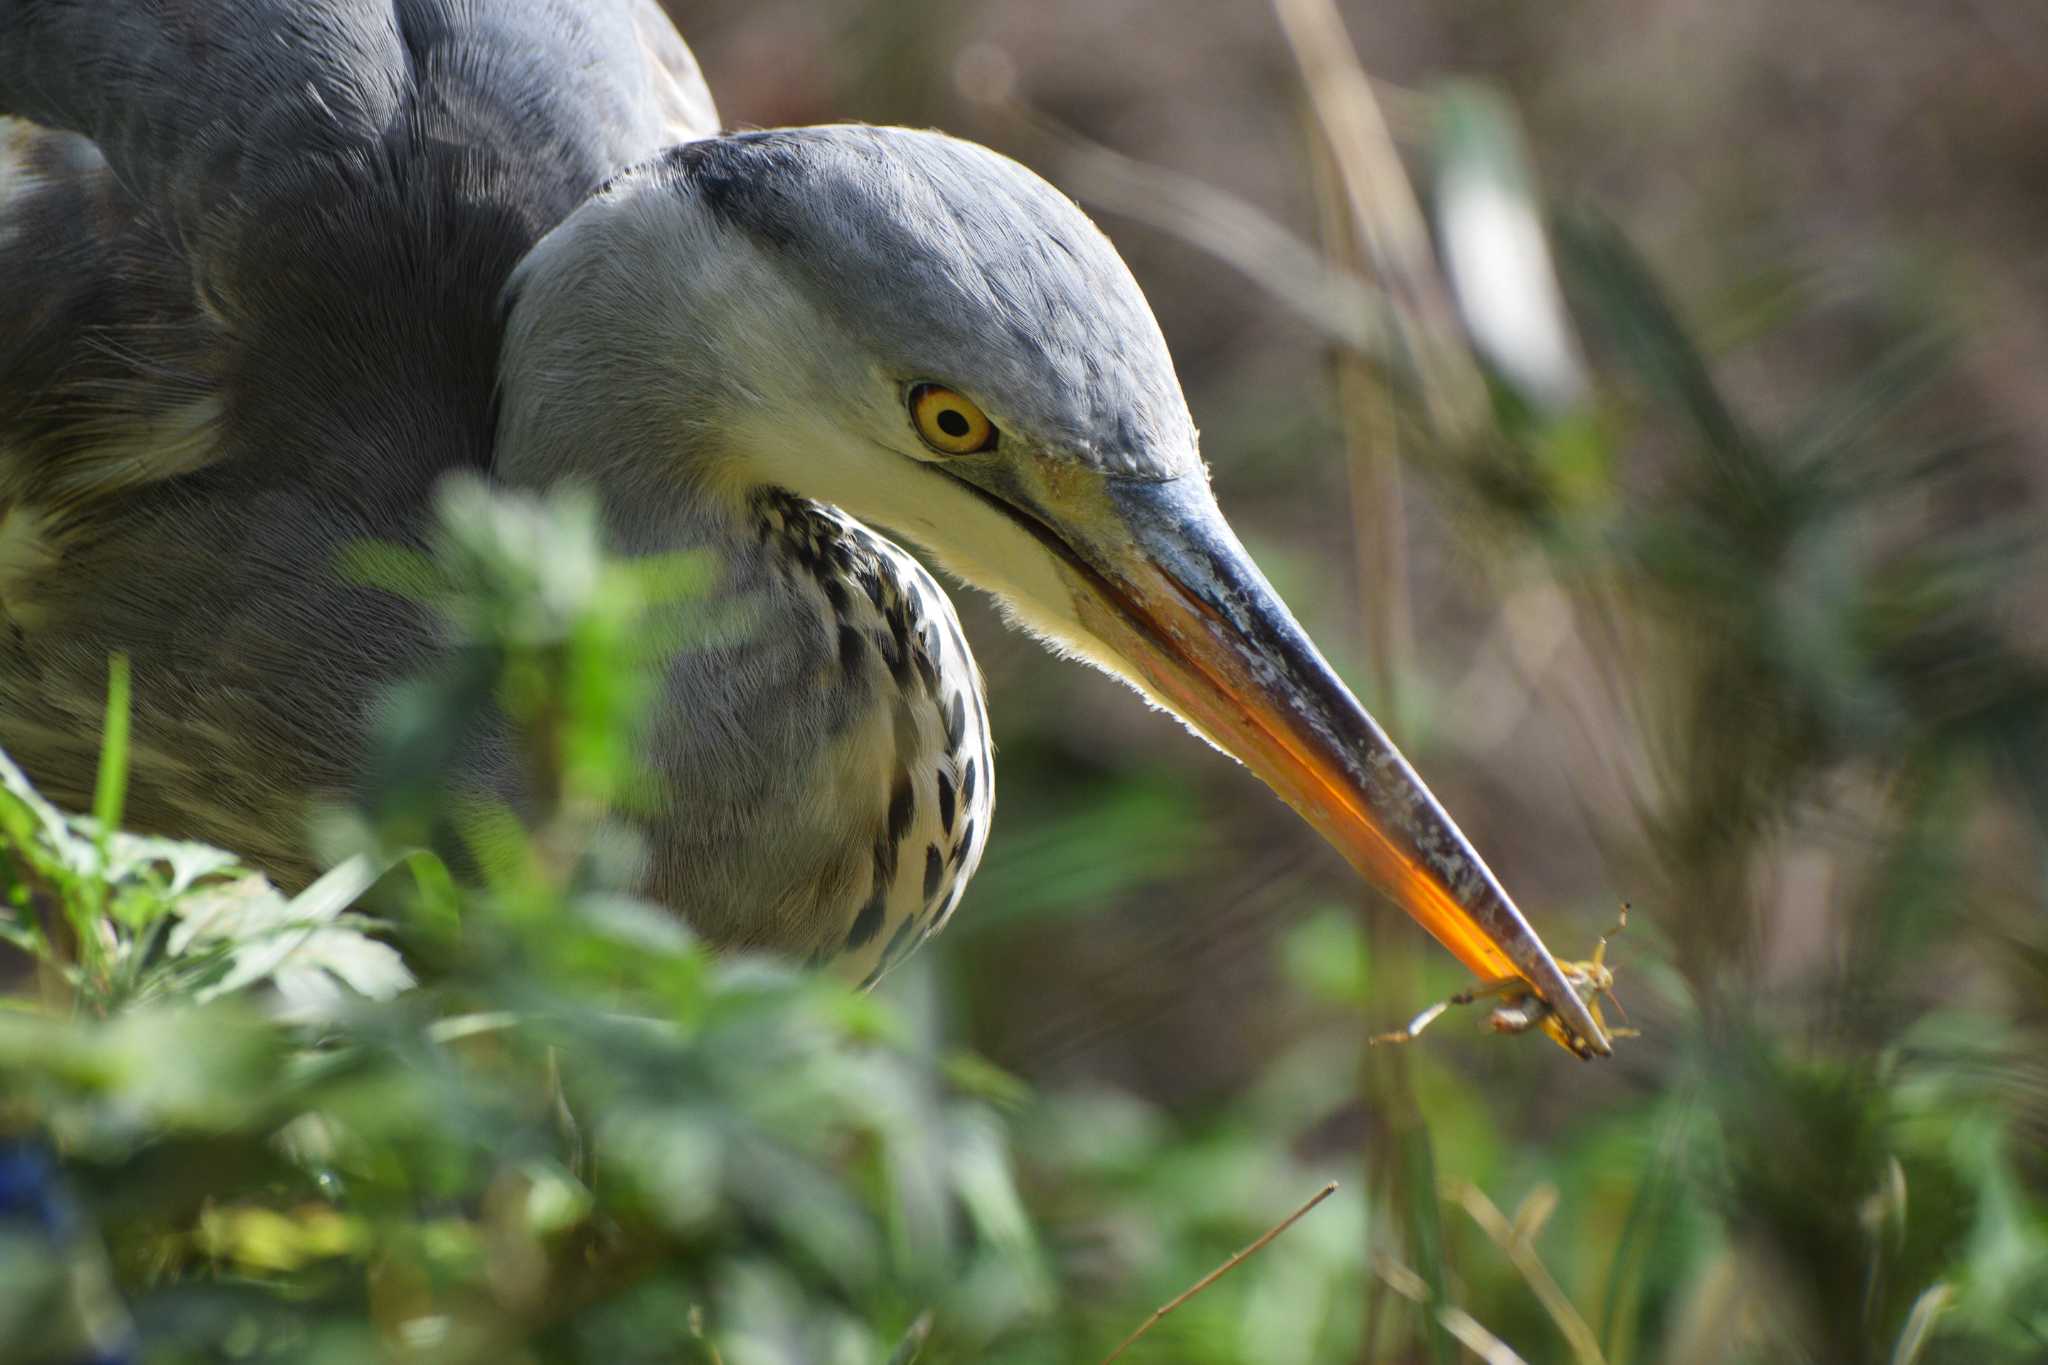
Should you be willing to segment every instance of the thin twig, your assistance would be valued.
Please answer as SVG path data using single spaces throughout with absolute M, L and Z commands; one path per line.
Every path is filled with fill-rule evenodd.
M 1385 381 L 1385 366 L 1371 363 L 1354 348 L 1332 347 L 1330 358 L 1347 474 L 1358 608 L 1364 628 L 1372 680 L 1371 707 L 1398 743 L 1405 727 L 1402 683 L 1413 648 L 1397 408 Z M 1370 1057 L 1361 1048 L 1357 1090 L 1365 1112 L 1374 1116 L 1361 1137 L 1374 1207 L 1400 1208 L 1402 1193 L 1394 1174 L 1406 1163 L 1409 1145 L 1427 1139 L 1386 1118 L 1409 1111 L 1410 1093 L 1406 1059 Z M 1365 226 L 1356 220 L 1328 137 L 1306 128 L 1321 248 L 1336 269 L 1371 282 L 1374 269 L 1364 242 Z M 1354 912 L 1368 957 L 1391 979 L 1408 979 L 1396 964 L 1412 950 L 1387 930 L 1388 905 L 1376 895 L 1354 897 Z M 1386 1287 L 1374 1284 L 1368 1297 L 1358 1359 L 1378 1359 L 1378 1336 L 1387 1305 Z M 1359 1230 L 1370 1246 L 1374 1219 L 1367 1217 Z
M 710 1365 L 723 1365 L 723 1359 L 715 1345 L 706 1334 L 704 1327 L 704 1314 L 701 1306 L 693 1304 L 688 1310 L 687 1323 L 692 1336 L 702 1345 L 709 1358 Z
M 909 1327 L 904 1337 L 890 1356 L 888 1365 L 913 1365 L 929 1336 L 933 1326 L 934 1314 L 928 1309 L 919 1314 Z
M 1292 1213 L 1172 1300 L 1160 1307 L 1102 1361 L 1100 1365 L 1109 1365 L 1120 1357 L 1140 1338 L 1166 1316 L 1264 1248 L 1337 1190 L 1339 1182 L 1331 1181 Z
M 1438 1311 L 1438 1320 L 1447 1331 L 1486 1365 L 1527 1365 L 1521 1356 L 1464 1310 L 1444 1304 Z M 1410 1268 L 1383 1254 L 1376 1254 L 1372 1261 L 1375 1277 L 1397 1294 L 1426 1309 L 1430 1301 L 1429 1287 L 1420 1275 Z
M 1897 1339 L 1891 1359 L 1891 1365 L 1914 1365 L 1931 1337 L 1936 1319 L 1951 1306 L 1954 1295 L 1953 1287 L 1943 1282 L 1937 1282 L 1916 1299 L 1909 1312 L 1908 1320 Z
M 1396 407 L 1378 369 L 1354 348 L 1339 346 L 1331 354 L 1347 468 L 1358 601 L 1365 625 L 1374 682 L 1373 711 L 1397 742 L 1402 738 L 1400 685 L 1412 646 L 1406 561 L 1406 540 Z M 1372 271 L 1361 239 L 1366 231 L 1350 210 L 1327 139 L 1317 138 L 1311 161 L 1323 251 L 1339 272 L 1370 280 Z
M 1486 1365 L 1527 1365 L 1522 1357 L 1464 1310 L 1446 1307 L 1438 1316 L 1447 1331 Z
M 1458 446 L 1487 420 L 1487 396 L 1478 366 L 1467 348 L 1436 259 L 1424 216 L 1376 97 L 1333 0 L 1272 0 L 1357 223 L 1404 336 L 1432 428 L 1440 438 Z
M 1468 1182 L 1459 1182 L 1453 1192 L 1471 1217 L 1508 1257 L 1557 1326 L 1580 1365 L 1606 1365 L 1606 1359 L 1592 1330 L 1536 1253 L 1531 1236 L 1522 1235 L 1483 1192 Z M 1531 1221 L 1540 1227 L 1540 1218 Z

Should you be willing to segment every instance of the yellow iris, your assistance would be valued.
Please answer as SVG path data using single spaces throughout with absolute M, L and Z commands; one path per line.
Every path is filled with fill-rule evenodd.
M 978 406 L 958 392 L 937 384 L 925 383 L 914 386 L 909 395 L 910 412 L 919 435 L 932 448 L 945 454 L 969 454 L 992 448 L 996 441 L 998 431 Z

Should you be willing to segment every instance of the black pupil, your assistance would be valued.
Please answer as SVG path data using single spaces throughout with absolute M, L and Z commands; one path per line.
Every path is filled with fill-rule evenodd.
M 934 418 L 940 430 L 949 436 L 958 439 L 966 436 L 970 429 L 970 421 L 957 409 L 944 409 Z

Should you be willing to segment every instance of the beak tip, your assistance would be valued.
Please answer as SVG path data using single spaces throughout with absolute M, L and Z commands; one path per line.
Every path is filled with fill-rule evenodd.
M 1309 640 L 1220 517 L 1203 479 L 1116 482 L 1104 489 L 1126 539 L 1097 547 L 1087 562 L 1068 556 L 1086 578 L 1076 599 L 1087 627 L 1132 665 L 1130 673 L 1153 696 L 1264 779 L 1357 867 L 1484 982 L 1519 975 L 1550 1008 L 1544 1026 L 1554 1040 L 1584 1060 L 1612 1054 L 1612 1044 L 1548 951 L 1426 785 Z

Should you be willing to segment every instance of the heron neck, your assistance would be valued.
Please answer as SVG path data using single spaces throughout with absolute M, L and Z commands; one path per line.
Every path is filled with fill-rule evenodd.
M 651 184 L 630 183 L 586 202 L 532 248 L 508 281 L 506 325 L 499 367 L 499 414 L 494 470 L 508 484 L 540 490 L 564 482 L 583 484 L 598 494 L 621 552 L 640 553 L 704 546 L 745 532 L 746 491 L 721 487 L 720 411 L 728 405 L 732 364 L 722 363 L 715 311 L 728 245 L 706 225 L 692 201 Z
M 657 373 L 641 359 L 586 359 L 550 340 L 518 347 L 509 339 L 499 383 L 500 417 L 493 472 L 505 485 L 540 491 L 563 485 L 586 487 L 597 496 L 615 552 L 632 555 L 717 546 L 745 535 L 745 501 L 713 491 L 709 480 L 717 459 L 701 435 L 705 428 L 676 397 L 674 377 Z

